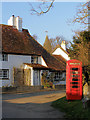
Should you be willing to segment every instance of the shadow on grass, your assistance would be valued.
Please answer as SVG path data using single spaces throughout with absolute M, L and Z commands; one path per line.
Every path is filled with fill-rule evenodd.
M 65 118 L 70 119 L 78 118 L 79 120 L 79 118 L 82 119 L 86 120 L 84 119 L 89 120 L 90 118 L 90 106 L 86 106 L 88 107 L 84 109 L 83 106 L 82 100 L 76 100 L 70 101 L 66 100 L 66 97 L 64 97 L 62 98 L 57 100 L 53 102 L 52 103 L 51 107 L 52 106 L 55 108 L 59 109 L 61 111 L 66 113 Z

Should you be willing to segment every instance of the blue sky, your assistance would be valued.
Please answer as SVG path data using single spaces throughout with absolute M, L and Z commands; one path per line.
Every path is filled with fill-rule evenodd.
M 62 36 L 67 40 L 72 41 L 72 38 L 74 34 L 73 30 L 80 30 L 81 25 L 77 24 L 67 24 L 69 23 L 68 20 L 73 19 L 74 15 L 75 15 L 77 10 L 77 6 L 80 5 L 80 2 L 56 2 L 54 3 L 54 7 L 46 14 L 39 16 L 35 15 L 31 15 L 30 12 L 30 6 L 28 2 L 3 2 L 2 5 L 2 24 L 7 24 L 8 19 L 13 15 L 18 16 L 19 16 L 23 19 L 23 23 L 22 24 L 23 28 L 28 29 L 31 35 L 37 35 L 38 39 L 37 40 L 39 43 L 43 45 L 44 41 L 45 41 L 46 33 L 45 31 L 48 31 L 47 35 L 48 33 L 49 38 L 55 38 L 57 36 Z M 32 2 L 32 5 L 35 7 L 40 3 L 38 2 Z

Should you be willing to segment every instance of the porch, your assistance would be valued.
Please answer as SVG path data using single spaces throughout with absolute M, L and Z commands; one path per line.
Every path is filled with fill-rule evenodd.
M 42 70 L 46 70 L 50 69 L 40 64 L 34 64 L 24 63 L 22 68 L 14 68 L 13 70 L 13 74 L 14 78 L 13 83 L 14 86 L 40 86 L 41 84 L 41 76 Z

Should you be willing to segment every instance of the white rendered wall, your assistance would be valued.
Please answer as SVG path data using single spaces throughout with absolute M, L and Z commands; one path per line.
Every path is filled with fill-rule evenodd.
M 26 66 L 25 64 L 24 69 L 31 69 L 31 86 L 35 85 L 33 83 L 33 72 L 34 72 L 33 68 L 27 65 Z
M 27 65 L 26 66 L 25 64 L 24 69 L 31 69 L 31 86 L 34 86 L 34 84 L 36 81 L 37 80 L 37 82 L 36 86 L 42 85 L 41 84 L 41 77 L 40 72 L 41 74 L 40 70 L 33 70 L 33 68 Z M 36 79 L 34 78 L 36 78 L 35 73 L 35 71 L 37 71 L 37 75 L 38 79 Z
M 46 67 L 47 67 L 47 65 L 44 60 L 42 56 L 41 59 L 41 64 Z
M 9 79 L 7 80 L 0 80 L 0 87 L 3 86 L 12 86 L 13 82 L 13 67 L 19 68 L 24 65 L 22 64 L 25 63 L 31 63 L 31 56 L 23 55 L 16 55 L 8 54 L 8 61 L 0 61 L 0 69 L 9 69 Z M 27 68 L 31 69 L 31 84 L 33 87 L 33 68 L 31 67 L 25 66 L 25 69 L 29 69 Z M 43 64 L 41 63 L 42 61 L 42 60 L 41 56 L 38 56 L 38 62 L 39 64 Z
M 66 60 L 70 60 L 70 58 L 68 56 L 62 49 L 58 48 L 51 54 L 58 55 L 60 55 L 66 59 Z
M 30 63 L 31 59 L 31 56 L 21 55 L 13 55 L 9 54 L 8 57 L 8 61 L 1 61 L 0 62 L 2 62 L 2 68 L 1 67 L 0 65 L 0 69 L 4 69 L 9 69 L 9 79 L 7 80 L 0 80 L 0 87 L 3 86 L 11 86 L 13 82 L 13 67 L 20 68 L 20 65 L 21 67 L 23 63 Z

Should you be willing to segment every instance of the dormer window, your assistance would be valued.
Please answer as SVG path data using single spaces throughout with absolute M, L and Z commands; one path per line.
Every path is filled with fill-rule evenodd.
M 31 56 L 31 63 L 35 63 L 38 64 L 38 56 Z
M 2 54 L 2 61 L 8 61 L 8 54 Z

